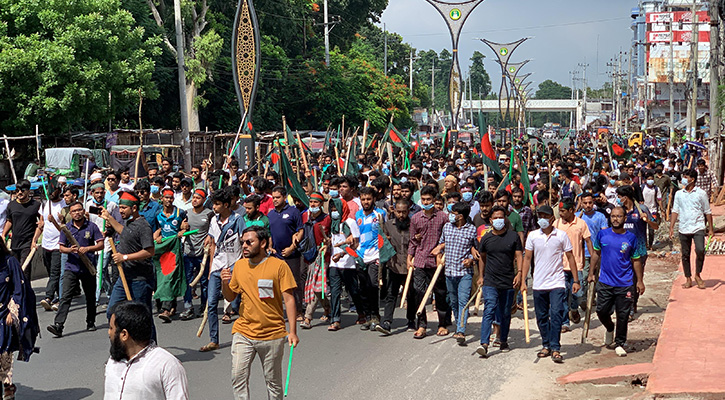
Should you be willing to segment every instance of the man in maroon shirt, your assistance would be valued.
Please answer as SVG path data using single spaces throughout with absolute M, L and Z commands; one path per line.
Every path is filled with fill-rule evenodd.
M 432 279 L 436 268 L 436 256 L 430 253 L 438 244 L 444 226 L 448 219 L 446 212 L 436 210 L 434 206 L 434 200 L 437 194 L 437 190 L 429 186 L 424 186 L 421 190 L 421 199 L 422 209 L 411 218 L 410 231 L 410 241 L 407 260 L 408 266 L 415 268 L 413 278 L 413 289 L 415 293 L 415 305 L 408 304 L 417 308 L 421 303 L 427 301 L 424 297 L 426 290 Z M 440 273 L 433 290 L 438 317 L 438 336 L 444 336 L 448 334 L 447 326 L 451 324 L 451 313 L 446 297 L 447 293 L 444 274 Z M 417 330 L 413 337 L 420 340 L 427 335 L 427 317 L 425 311 L 417 317 Z

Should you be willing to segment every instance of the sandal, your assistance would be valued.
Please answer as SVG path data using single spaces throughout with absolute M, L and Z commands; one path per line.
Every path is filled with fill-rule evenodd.
M 304 320 L 304 316 L 300 314 L 301 315 L 297 315 L 296 321 L 298 322 L 302 322 Z
M 551 354 L 551 353 L 550 349 L 546 348 L 544 348 L 538 352 L 537 355 L 538 358 L 545 358 L 550 356 Z
M 449 333 L 450 333 L 448 329 L 444 327 L 439 327 L 436 335 L 441 337 L 449 335 Z
M 465 335 L 462 333 L 457 333 L 453 335 L 453 338 L 456 339 L 456 340 L 459 345 L 463 345 L 465 342 Z
M 563 356 L 558 351 L 554 351 L 551 356 L 552 360 L 556 363 L 563 363 Z
M 200 352 L 206 352 L 213 351 L 219 349 L 219 344 L 212 342 L 210 342 L 210 343 L 204 346 L 199 349 Z
M 329 316 L 327 315 L 322 315 L 320 318 L 321 321 L 327 321 L 329 320 Z
M 232 321 L 231 317 L 229 313 L 225 313 L 221 319 L 222 323 L 225 324 L 230 324 Z
M 328 331 L 336 331 L 340 330 L 340 323 L 338 322 L 334 322 L 328 327 Z
M 303 329 L 311 329 L 311 322 L 309 319 L 305 318 L 303 322 L 300 323 L 300 327 Z
M 426 329 L 424 328 L 418 328 L 413 337 L 415 339 L 422 339 L 426 337 L 427 335 Z

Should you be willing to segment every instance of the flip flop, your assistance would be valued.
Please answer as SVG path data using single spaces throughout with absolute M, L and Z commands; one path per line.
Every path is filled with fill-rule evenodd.
M 705 283 L 701 278 L 697 278 L 696 276 L 695 281 L 696 279 L 696 284 L 699 289 L 705 289 Z
M 416 339 L 422 339 L 426 337 L 427 335 L 426 331 L 422 328 L 421 328 L 414 334 L 413 338 Z
M 554 351 L 551 356 L 552 360 L 556 363 L 563 363 L 563 356 L 561 356 L 560 352 L 556 351 Z
M 437 332 L 436 335 L 440 337 L 446 336 L 450 334 L 449 330 L 447 328 L 441 327 L 440 327 Z
M 340 326 L 339 322 L 334 322 L 328 327 L 328 331 L 330 331 L 332 332 L 340 330 Z
M 551 353 L 550 349 L 546 348 L 544 348 L 538 352 L 537 355 L 538 358 L 543 358 L 547 357 L 551 355 Z

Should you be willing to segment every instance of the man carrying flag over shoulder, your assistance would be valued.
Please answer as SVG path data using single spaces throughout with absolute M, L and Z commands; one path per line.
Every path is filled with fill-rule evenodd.
M 173 205 L 174 201 L 174 192 L 171 188 L 167 188 L 162 191 L 162 201 L 163 207 L 162 212 L 157 215 L 157 219 L 159 227 L 154 234 L 154 239 L 157 244 L 157 250 L 162 250 L 158 245 L 162 244 L 163 240 L 170 237 L 175 236 L 181 237 L 185 231 L 182 227 L 182 223 L 187 220 L 186 212 Z M 159 292 L 159 286 L 162 286 L 162 282 L 157 280 L 157 289 L 154 297 L 161 300 L 161 308 L 162 310 L 158 317 L 166 323 L 171 323 L 171 316 L 175 313 L 176 307 L 176 301 L 175 296 L 164 291 Z M 175 248 L 169 247 L 176 241 L 172 239 L 169 246 L 163 246 L 163 250 L 172 250 Z M 160 277 L 157 272 L 157 278 L 162 278 L 169 274 L 163 273 Z M 168 277 L 164 279 L 175 279 L 172 277 Z M 164 298 L 159 297 L 164 295 Z

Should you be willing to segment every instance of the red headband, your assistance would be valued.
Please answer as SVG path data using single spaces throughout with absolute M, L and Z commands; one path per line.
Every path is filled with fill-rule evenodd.
M 202 189 L 196 189 L 194 192 L 194 194 L 196 194 L 205 199 L 207 195 L 206 191 Z
M 168 192 L 170 192 L 172 196 L 173 195 L 175 194 L 175 193 L 173 189 L 167 187 L 162 190 L 162 195 L 164 195 Z
M 316 193 L 313 193 L 309 196 L 310 200 L 314 199 L 320 201 L 320 202 L 324 202 L 325 201 L 324 197 L 320 194 L 315 192 Z

